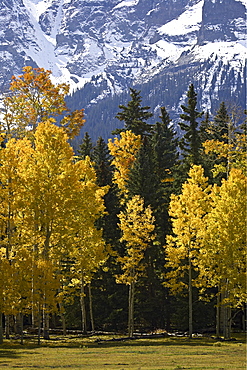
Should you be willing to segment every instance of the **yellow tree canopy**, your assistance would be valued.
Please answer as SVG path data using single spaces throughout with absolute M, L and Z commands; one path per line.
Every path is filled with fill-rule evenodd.
M 219 286 L 222 292 L 226 288 L 230 294 L 228 298 L 231 304 L 236 305 L 241 305 L 246 299 L 246 222 L 247 218 L 246 209 L 247 198 L 246 177 L 240 169 L 231 169 L 228 180 L 223 180 L 221 187 L 215 186 L 211 194 L 212 202 L 212 209 L 205 218 L 205 223 L 206 227 L 204 237 L 204 244 L 202 250 L 200 265 L 201 274 L 207 281 L 208 286 Z
M 119 260 L 122 266 L 122 270 L 124 271 L 123 275 L 118 277 L 118 282 L 122 282 L 126 284 L 129 284 L 137 280 L 138 274 L 142 269 L 141 262 L 144 256 L 144 252 L 155 238 L 154 232 L 155 226 L 155 219 L 153 215 L 150 206 L 146 207 L 144 205 L 144 201 L 138 194 L 127 202 L 125 212 L 121 212 L 118 216 L 120 221 L 119 226 L 122 232 L 121 242 L 126 242 L 127 252 L 124 257 L 119 257 Z
M 188 180 L 182 185 L 182 193 L 179 195 L 172 195 L 170 204 L 169 213 L 171 217 L 173 235 L 167 236 L 166 253 L 167 267 L 172 269 L 167 275 L 168 280 L 167 285 L 175 292 L 182 291 L 184 287 L 187 287 L 187 282 L 182 278 L 186 275 L 189 268 L 188 260 L 190 260 L 192 265 L 196 270 L 198 266 L 199 253 L 205 228 L 204 218 L 208 211 L 210 206 L 209 197 L 210 188 L 207 183 L 207 178 L 204 177 L 204 172 L 201 166 L 194 165 L 189 172 Z
M 22 137 L 28 135 L 32 135 L 39 123 L 52 118 L 55 123 L 55 117 L 62 115 L 66 115 L 60 122 L 71 138 L 79 133 L 80 129 L 84 123 L 84 114 L 83 110 L 77 110 L 71 113 L 65 104 L 65 97 L 69 91 L 69 86 L 65 84 L 59 84 L 55 86 L 50 80 L 51 71 L 44 70 L 43 68 L 33 68 L 28 66 L 23 68 L 23 74 L 17 77 L 13 76 L 10 86 L 10 91 L 4 99 L 3 119 L 0 126 L 0 133 L 8 136 L 6 137 Z
M 127 131 L 125 132 L 121 132 L 121 136 L 119 140 L 119 138 L 115 137 L 113 142 L 110 138 L 108 145 L 109 150 L 114 159 L 113 159 L 112 163 L 115 167 L 115 170 L 113 180 L 118 186 L 122 194 L 126 193 L 126 181 L 128 180 L 128 176 L 130 169 L 133 164 L 135 160 L 136 155 L 140 148 L 141 144 L 141 135 L 136 135 L 131 131 Z

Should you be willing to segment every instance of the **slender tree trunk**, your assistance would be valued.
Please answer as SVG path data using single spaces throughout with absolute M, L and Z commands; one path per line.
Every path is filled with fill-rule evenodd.
M 227 340 L 231 338 L 231 309 L 229 305 L 227 303 L 224 307 L 224 330 L 223 334 L 224 338 L 225 339 Z
M 10 339 L 10 319 L 9 315 L 5 315 L 5 337 L 6 339 Z
M 49 333 L 49 313 L 46 312 L 46 304 L 44 304 L 43 309 L 43 338 L 47 340 L 51 339 L 50 338 Z
M 60 310 L 60 314 L 62 322 L 63 335 L 66 336 L 67 332 L 66 331 L 66 323 L 64 313 L 63 307 L 62 303 L 59 303 Z
M 39 304 L 38 312 L 38 316 L 37 320 L 38 322 L 38 345 L 40 345 L 41 341 L 41 313 L 40 306 Z
M 228 286 L 228 282 L 226 279 L 224 286 L 224 293 L 223 298 L 225 301 L 222 307 L 223 311 L 223 335 L 224 339 L 230 339 L 231 337 L 231 307 L 230 307 L 228 302 L 227 302 L 229 295 Z
M 15 317 L 15 322 L 16 330 L 15 330 L 17 334 L 21 335 L 21 315 L 19 312 Z
M 0 310 L 0 344 L 4 343 L 3 342 L 3 322 L 2 317 L 2 313 Z
M 193 328 L 193 307 L 192 290 L 192 268 L 191 259 L 189 255 L 189 284 L 188 288 L 189 292 L 189 338 L 192 338 Z
M 134 329 L 134 291 L 135 283 L 133 282 L 131 282 L 129 286 L 129 304 L 128 321 L 128 333 L 129 337 L 133 337 Z
M 246 331 L 247 327 L 246 324 L 246 320 L 247 314 L 246 316 L 247 310 L 247 306 L 245 303 L 244 305 L 242 315 L 242 330 L 245 331 Z
M 20 318 L 21 322 L 20 320 L 21 326 L 21 342 L 20 342 L 22 346 L 23 344 L 23 315 L 24 314 L 20 313 Z
M 81 307 L 82 321 L 82 331 L 85 335 L 87 332 L 86 313 L 85 300 L 85 289 L 83 275 L 81 278 L 81 286 L 80 303 Z
M 219 338 L 220 336 L 220 310 L 221 312 L 220 307 L 221 300 L 220 297 L 221 297 L 220 293 L 220 289 L 218 289 L 217 299 L 216 312 L 216 337 Z
M 95 331 L 94 324 L 93 310 L 92 297 L 91 283 L 90 282 L 88 286 L 89 296 L 89 303 L 90 315 L 91 327 L 91 331 L 93 332 Z

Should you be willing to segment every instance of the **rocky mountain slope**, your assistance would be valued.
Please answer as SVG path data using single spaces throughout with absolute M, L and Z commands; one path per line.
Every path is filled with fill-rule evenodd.
M 84 107 L 87 117 L 86 129 L 95 139 L 99 135 L 108 138 L 111 130 L 121 125 L 114 118 L 119 104 L 128 102 L 128 88 L 133 85 L 140 89 L 145 104 L 150 105 L 153 112 L 159 113 L 159 107 L 165 104 L 174 120 L 178 117 L 189 84 L 193 82 L 198 93 L 199 108 L 213 112 L 218 108 L 219 102 L 223 100 L 245 106 L 246 96 L 246 14 L 247 0 L 87 0 L 0 0 L 0 64 L 0 85 L 2 90 L 6 89 L 13 74 L 20 74 L 24 65 L 43 67 L 52 71 L 54 81 L 69 83 L 73 94 L 68 100 L 72 108 Z

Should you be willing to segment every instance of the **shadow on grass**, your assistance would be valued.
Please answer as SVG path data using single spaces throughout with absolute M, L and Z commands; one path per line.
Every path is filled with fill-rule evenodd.
M 34 340 L 27 341 L 22 345 L 17 341 L 5 342 L 1 350 L 1 345 L 0 347 L 0 357 L 13 357 L 18 355 L 15 349 L 34 350 L 40 348 L 69 348 L 73 349 L 78 348 L 100 348 L 123 347 L 129 348 L 138 347 L 176 346 L 203 347 L 209 347 L 213 346 L 218 342 L 218 338 L 206 337 L 202 337 L 189 339 L 188 337 L 173 337 L 145 338 L 130 338 L 118 336 L 111 338 L 111 339 L 96 335 L 96 336 L 88 338 L 76 336 L 72 337 L 54 337 L 49 340 L 41 341 L 40 345 Z M 220 343 L 246 343 L 246 338 L 244 334 L 238 336 L 231 341 L 223 341 Z M 36 354 L 32 351 L 31 354 Z
M 2 350 L 0 347 L 0 367 L 1 365 L 1 359 L 6 358 L 10 358 L 12 359 L 17 358 L 19 357 L 19 353 L 18 355 L 17 351 L 9 349 L 10 350 L 4 350 L 6 349 Z

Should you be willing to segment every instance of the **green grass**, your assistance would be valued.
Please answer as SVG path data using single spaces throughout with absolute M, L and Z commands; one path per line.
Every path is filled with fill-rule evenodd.
M 186 338 L 172 338 L 144 339 L 120 341 L 104 341 L 96 342 L 96 339 L 107 339 L 102 337 L 81 338 L 71 337 L 62 338 L 58 340 L 53 336 L 50 341 L 42 341 L 41 346 L 37 346 L 34 341 L 25 341 L 24 345 L 20 345 L 18 341 L 6 340 L 0 347 L 0 370 L 45 369 L 52 369 L 61 370 L 68 369 L 99 370 L 169 370 L 190 369 L 205 370 L 203 369 L 224 370 L 229 369 L 233 370 L 246 369 L 246 348 L 244 338 L 228 342 L 218 342 L 209 338 L 198 338 L 190 340 Z

